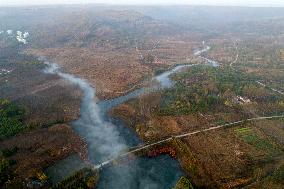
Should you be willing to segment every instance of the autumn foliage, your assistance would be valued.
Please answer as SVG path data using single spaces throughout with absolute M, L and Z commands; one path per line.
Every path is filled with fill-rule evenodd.
M 171 147 L 161 147 L 163 148 L 158 148 L 153 150 L 149 152 L 148 151 L 148 155 L 147 153 L 148 157 L 155 157 L 163 154 L 167 154 L 171 156 L 172 158 L 176 158 L 177 156 L 175 149 Z

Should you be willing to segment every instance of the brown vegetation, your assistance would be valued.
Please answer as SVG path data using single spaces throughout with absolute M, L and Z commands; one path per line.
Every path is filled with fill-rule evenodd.
M 182 73 L 173 78 L 182 84 L 174 87 L 168 95 L 169 100 L 175 98 L 175 102 L 183 102 L 181 103 L 173 103 L 174 107 L 170 106 L 168 107 L 178 111 L 166 111 L 164 116 L 157 113 L 160 107 L 159 104 L 164 92 L 144 96 L 128 102 L 113 109 L 110 114 L 126 120 L 136 131 L 143 140 L 154 142 L 171 136 L 214 126 L 225 123 L 243 119 L 246 117 L 256 117 L 259 115 L 272 114 L 275 112 L 282 112 L 283 108 L 281 104 L 283 98 L 265 88 L 257 87 L 252 77 L 248 83 L 245 79 L 247 75 L 238 73 L 222 72 L 223 68 L 219 68 L 217 77 L 226 82 L 217 83 L 218 80 L 212 80 L 216 77 L 210 77 L 211 69 L 188 71 L 190 74 Z M 182 140 L 175 139 L 170 145 L 175 151 L 183 169 L 192 183 L 198 187 L 213 188 L 233 188 L 247 186 L 253 183 L 258 186 L 256 183 L 261 183 L 267 186 L 280 186 L 281 182 L 275 178 L 279 176 L 278 170 L 282 163 L 279 159 L 283 154 L 282 139 L 284 135 L 282 128 L 283 120 L 274 120 L 272 121 L 261 121 L 253 123 L 244 123 L 241 127 L 222 129 L 205 133 L 201 133 Z M 198 109 L 194 112 L 187 111 L 177 114 L 184 104 L 188 103 L 187 96 L 192 91 L 187 91 L 188 85 L 192 88 L 197 86 L 211 94 L 217 93 L 219 98 L 224 98 L 224 104 L 221 100 L 213 109 L 208 110 Z M 242 94 L 250 98 L 253 102 L 241 104 L 234 101 L 234 98 L 241 88 Z M 231 78 L 233 80 L 232 85 L 237 84 L 234 88 L 230 87 Z M 269 172 L 275 172 L 275 176 L 270 177 Z M 222 92 L 222 85 L 226 85 L 226 90 Z M 195 93 L 194 93 L 197 100 L 202 99 Z M 181 91 L 177 89 L 182 85 Z M 226 74 L 232 74 L 229 78 Z M 164 147 L 157 147 L 157 150 Z M 177 96 L 174 95 L 176 89 Z
M 159 148 L 152 150 L 149 152 L 148 151 L 148 155 L 147 153 L 148 157 L 155 157 L 162 154 L 167 154 L 171 156 L 172 158 L 176 158 L 176 153 L 175 149 L 174 149 L 170 147 L 161 147 L 163 148 Z
M 94 13 L 87 9 L 83 9 L 70 13 L 66 13 L 60 16 L 55 14 L 54 21 L 50 21 L 41 25 L 36 25 L 33 40 L 33 45 L 25 52 L 37 56 L 43 56 L 50 60 L 60 64 L 65 71 L 87 80 L 96 87 L 99 98 L 104 99 L 116 97 L 121 95 L 127 92 L 135 86 L 143 82 L 145 78 L 151 76 L 156 71 L 164 68 L 171 64 L 182 63 L 189 63 L 193 58 L 193 50 L 201 45 L 198 41 L 199 36 L 195 33 L 189 33 L 176 26 L 174 26 L 165 22 L 156 20 L 135 11 L 99 11 Z
M 143 79 L 146 75 L 150 73 L 150 69 L 146 66 L 138 63 L 138 61 L 131 55 L 115 53 L 110 51 L 100 52 L 96 49 L 92 50 L 91 49 L 73 48 L 67 48 L 63 49 L 45 49 L 40 51 L 35 49 L 32 53 L 41 56 L 47 57 L 61 65 L 66 72 L 73 74 L 81 78 L 88 80 L 97 90 L 97 94 L 102 98 L 108 98 L 120 95 L 122 95 L 118 92 L 126 90 L 139 83 L 143 81 Z
M 87 151 L 85 142 L 74 132 L 69 125 L 63 124 L 56 125 L 56 124 L 69 122 L 78 118 L 80 104 L 81 92 L 76 86 L 72 86 L 67 82 L 57 76 L 45 74 L 41 71 L 45 68 L 38 60 L 20 55 L 12 49 L 3 49 L 14 53 L 14 58 L 9 58 L 5 59 L 7 54 L 2 54 L 4 63 L 2 68 L 12 70 L 10 73 L 0 77 L 0 98 L 4 102 L 10 102 L 21 109 L 23 109 L 23 115 L 20 119 L 21 123 L 21 128 L 16 136 L 7 136 L 11 138 L 1 140 L 0 144 L 2 153 L 0 157 L 2 164 L 0 165 L 5 167 L 0 171 L 3 178 L 1 181 L 1 187 L 16 188 L 25 188 L 23 181 L 33 177 L 44 183 L 47 179 L 42 170 L 48 166 L 52 165 L 57 161 L 67 157 L 72 154 L 78 153 L 82 159 L 87 160 Z M 12 116 L 11 128 L 16 126 L 13 121 Z M 7 157 L 4 153 L 14 152 Z M 3 85 L 2 81 L 7 81 Z
M 33 177 L 37 177 L 37 173 L 42 171 L 42 169 L 53 164 L 54 162 L 65 158 L 74 153 L 78 153 L 82 159 L 87 159 L 87 151 L 85 142 L 67 125 L 63 124 L 59 125 L 55 125 L 49 128 L 37 129 L 33 131 L 26 133 L 20 134 L 7 140 L 0 142 L 1 149 L 12 149 L 16 147 L 18 149 L 16 153 L 9 158 L 17 162 L 14 168 L 14 171 L 18 178 L 24 179 Z
M 31 45 L 24 51 L 28 54 L 44 57 L 59 64 L 64 71 L 87 80 L 97 89 L 98 97 L 104 99 L 116 97 L 133 90 L 153 75 L 177 63 L 201 63 L 205 61 L 193 56 L 193 51 L 202 47 L 202 39 L 213 48 L 204 55 L 221 63 L 221 69 L 213 75 L 205 75 L 213 71 L 208 70 L 200 74 L 191 73 L 173 76 L 180 86 L 167 92 L 163 91 L 136 99 L 119 106 L 110 113 L 127 121 L 144 141 L 155 141 L 178 134 L 198 130 L 227 122 L 270 114 L 283 113 L 284 101 L 282 97 L 266 87 L 257 85 L 255 80 L 260 80 L 266 84 L 277 89 L 284 90 L 283 53 L 283 10 L 278 9 L 268 10 L 263 9 L 257 10 L 248 8 L 194 7 L 179 8 L 177 11 L 185 12 L 172 19 L 171 8 L 152 15 L 161 18 L 165 17 L 175 24 L 161 20 L 157 20 L 136 11 L 106 10 L 101 7 L 96 9 L 83 7 L 52 8 L 40 8 L 15 11 L 16 16 L 5 16 L 8 11 L 3 14 L 4 25 L 10 25 L 10 18 L 17 18 L 16 27 L 23 21 L 32 31 Z M 81 92 L 75 87 L 69 85 L 56 76 L 40 74 L 40 67 L 26 66 L 35 63 L 15 56 L 4 40 L 0 40 L 1 52 L 1 59 L 16 61 L 18 65 L 6 64 L 13 72 L 0 78 L 1 98 L 7 98 L 27 108 L 26 123 L 38 129 L 20 134 L 0 143 L 5 148 L 19 147 L 18 152 L 8 158 L 18 161 L 14 166 L 18 175 L 22 178 L 33 176 L 44 178 L 40 173 L 41 169 L 73 153 L 81 153 L 81 158 L 86 159 L 86 150 L 84 142 L 65 124 L 52 126 L 54 123 L 72 121 L 78 117 Z M 163 153 L 170 153 L 179 160 L 190 181 L 199 187 L 210 188 L 235 188 L 245 186 L 255 188 L 281 188 L 283 184 L 283 120 L 274 120 L 252 123 L 245 123 L 239 127 L 203 133 L 181 140 L 175 140 L 166 147 L 160 146 L 149 153 L 151 157 Z M 239 103 L 237 99 L 241 96 L 250 99 L 250 103 Z M 159 106 L 163 97 L 168 97 L 164 107 Z M 151 8 L 145 8 L 145 12 L 151 15 Z M 233 66 L 228 67 L 235 59 L 239 55 Z M 22 14 L 26 11 L 34 15 L 30 18 L 29 14 Z M 216 78 L 221 78 L 217 83 Z

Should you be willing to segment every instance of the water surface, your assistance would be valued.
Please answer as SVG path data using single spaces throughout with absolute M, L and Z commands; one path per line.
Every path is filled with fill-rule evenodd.
M 83 96 L 80 111 L 81 115 L 79 119 L 72 123 L 73 129 L 85 139 L 88 145 L 89 158 L 92 163 L 96 164 L 117 156 L 123 151 L 130 147 L 134 147 L 142 143 L 135 132 L 124 124 L 121 120 L 109 118 L 107 112 L 112 108 L 131 99 L 136 98 L 144 94 L 154 92 L 161 89 L 170 88 L 175 82 L 171 80 L 170 75 L 179 71 L 183 68 L 188 67 L 193 65 L 180 65 L 153 78 L 153 80 L 158 81 L 159 85 L 153 86 L 150 88 L 141 88 L 120 97 L 103 101 L 96 101 L 95 90 L 88 82 L 72 75 L 61 72 L 58 66 L 54 64 L 50 64 L 50 66 L 45 73 L 56 74 L 76 85 L 80 87 L 83 92 Z M 173 187 L 183 173 L 180 168 L 177 160 L 173 159 L 166 155 L 163 155 L 155 158 L 139 157 L 125 164 L 118 165 L 105 168 L 101 171 L 98 188 L 101 189 L 109 188 L 114 189 L 141 189 L 169 189 Z M 73 171 L 79 170 L 82 166 L 83 162 L 74 157 L 70 157 L 60 161 L 45 171 L 54 183 L 58 182 Z M 213 66 L 220 65 L 214 61 L 201 56 L 205 52 L 211 48 L 207 46 L 203 49 L 195 52 L 196 55 L 206 60 L 207 63 Z

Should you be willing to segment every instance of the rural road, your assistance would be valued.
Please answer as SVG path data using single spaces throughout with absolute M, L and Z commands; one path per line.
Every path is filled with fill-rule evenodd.
M 268 88 L 273 91 L 282 95 L 284 95 L 284 92 L 281 91 L 274 88 L 270 87 L 263 83 L 259 81 L 257 81 L 255 82 L 262 86 Z
M 139 151 L 152 147 L 156 145 L 171 141 L 172 140 L 176 138 L 184 138 L 201 133 L 202 133 L 227 127 L 244 123 L 250 121 L 256 121 L 263 120 L 280 118 L 284 118 L 284 115 L 279 115 L 281 116 L 271 116 L 261 117 L 251 118 L 243 120 L 233 122 L 221 125 L 208 128 L 207 129 L 199 130 L 192 132 L 182 134 L 173 136 L 166 139 L 161 140 L 144 146 L 139 147 L 126 153 L 120 155 L 115 158 L 105 161 L 100 164 L 96 165 L 93 166 L 93 169 L 98 169 L 102 168 L 106 165 L 107 165 L 116 160 L 120 158 L 122 158 Z
M 255 82 L 263 87 L 265 87 L 279 94 L 284 95 L 284 92 L 281 91 L 266 85 L 266 84 L 263 83 L 259 81 L 257 81 Z M 235 49 L 237 53 L 236 56 L 235 60 L 230 63 L 230 67 L 234 70 L 236 71 L 238 70 L 234 68 L 233 65 L 234 64 L 238 61 L 239 57 L 238 46 L 236 46 Z
M 239 57 L 238 46 L 236 46 L 235 49 L 237 53 L 235 60 L 230 63 L 230 67 L 234 69 L 233 67 L 233 63 L 234 64 L 237 62 Z
M 217 126 L 215 126 L 205 129 L 187 133 L 182 134 L 173 136 L 156 142 L 142 146 L 138 147 L 135 149 L 119 155 L 118 156 L 114 158 L 103 162 L 97 165 L 91 166 L 95 169 L 98 169 L 102 168 L 106 165 L 107 165 L 116 160 L 127 156 L 136 152 L 138 152 L 142 150 L 147 149 L 156 145 L 171 141 L 172 140 L 176 138 L 184 138 L 201 133 L 202 133 L 227 127 L 235 125 L 241 124 L 248 121 L 255 121 L 269 119 L 280 118 L 284 118 L 284 114 L 279 116 L 257 117 L 233 122 Z M 238 46 L 236 46 L 236 52 L 237 50 L 236 57 L 230 64 L 230 67 L 235 70 L 236 69 L 232 66 L 239 60 Z M 277 92 L 283 95 L 283 93 L 282 92 L 272 88 L 268 87 L 269 88 L 275 92 Z M 258 81 L 255 82 L 257 83 L 265 87 L 267 86 L 262 83 L 261 83 Z M 209 47 L 208 46 L 206 50 L 208 50 L 211 48 Z M 202 53 L 203 51 L 198 52 L 196 53 Z

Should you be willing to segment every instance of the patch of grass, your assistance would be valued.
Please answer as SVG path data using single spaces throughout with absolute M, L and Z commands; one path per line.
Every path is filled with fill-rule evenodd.
M 193 189 L 193 187 L 191 183 L 187 178 L 183 177 L 181 177 L 177 183 L 175 187 L 175 188 L 172 189 Z
M 235 132 L 239 134 L 244 133 L 251 132 L 251 128 L 243 127 L 245 128 L 241 128 L 235 129 Z
M 224 121 L 226 120 L 221 119 L 216 121 L 212 124 L 217 125 L 222 125 L 228 122 Z
M 284 184 L 284 165 L 281 166 L 277 169 L 276 169 L 272 175 L 273 181 L 277 182 L 282 183 Z
M 260 137 L 258 134 L 254 133 L 253 129 L 245 127 L 246 128 L 243 128 L 235 129 L 235 133 L 236 131 L 241 137 L 243 141 L 253 146 L 258 150 L 260 150 L 266 152 L 269 157 L 271 157 L 279 155 L 279 154 L 283 152 L 266 139 Z

